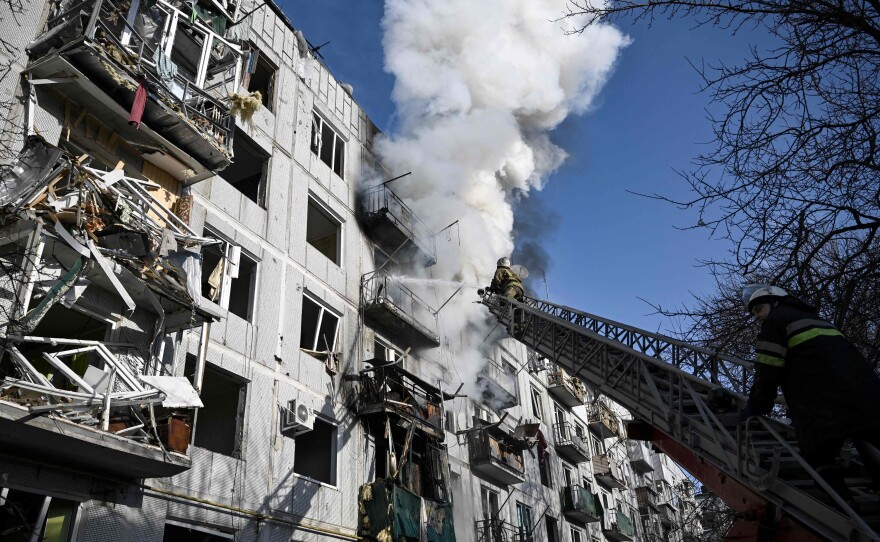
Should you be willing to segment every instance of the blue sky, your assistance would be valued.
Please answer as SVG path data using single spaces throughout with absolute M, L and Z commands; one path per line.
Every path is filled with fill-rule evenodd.
M 653 25 L 616 23 L 634 42 L 623 50 L 613 75 L 589 113 L 567 119 L 550 137 L 570 154 L 568 160 L 549 180 L 543 192 L 532 195 L 538 205 L 555 213 L 557 228 L 548 234 L 543 247 L 552 255 L 545 286 L 552 301 L 650 330 L 668 331 L 672 325 L 659 316 L 642 299 L 671 308 L 692 300 L 691 295 L 711 292 L 714 284 L 707 269 L 698 265 L 699 259 L 724 258 L 729 247 L 724 241 L 708 239 L 708 230 L 679 230 L 696 222 L 696 213 L 627 192 L 656 193 L 687 199 L 688 187 L 674 170 L 687 169 L 696 155 L 707 148 L 712 132 L 704 110 L 711 107 L 709 94 L 699 93 L 700 79 L 688 62 L 738 62 L 748 55 L 749 34 L 734 37 L 712 28 L 694 28 L 692 22 L 658 20 Z M 382 131 L 393 132 L 395 124 L 394 106 L 390 99 L 394 79 L 383 71 L 381 32 L 382 2 L 378 0 L 278 0 L 292 22 L 314 46 L 330 42 L 319 50 L 337 79 L 353 85 L 355 98 Z M 545 297 L 543 280 L 535 296 Z

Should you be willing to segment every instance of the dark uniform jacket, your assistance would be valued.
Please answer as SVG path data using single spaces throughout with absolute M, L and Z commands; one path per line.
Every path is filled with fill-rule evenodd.
M 814 312 L 798 308 L 784 303 L 772 308 L 762 326 L 756 345 L 755 380 L 749 397 L 749 406 L 753 414 L 766 414 L 771 410 L 779 385 L 785 396 L 788 414 L 796 431 L 802 452 L 829 438 L 852 436 L 852 431 L 880 426 L 880 380 L 854 346 L 830 323 L 822 319 Z

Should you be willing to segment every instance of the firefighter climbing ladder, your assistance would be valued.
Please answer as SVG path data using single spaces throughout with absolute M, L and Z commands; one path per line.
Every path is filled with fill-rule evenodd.
M 773 540 L 880 540 L 875 531 L 824 483 L 799 455 L 793 431 L 787 426 L 761 416 L 750 419 L 746 426 L 725 427 L 707 402 L 711 389 L 725 388 L 735 400 L 743 401 L 754 364 L 690 344 L 545 301 L 529 298 L 521 302 L 486 293 L 481 300 L 517 340 L 590 384 L 595 389 L 628 410 L 637 420 L 628 424 L 629 437 L 650 441 L 690 472 L 739 514 L 728 536 Z M 865 478 L 846 479 L 856 500 L 865 495 Z M 846 514 L 832 508 L 835 502 Z

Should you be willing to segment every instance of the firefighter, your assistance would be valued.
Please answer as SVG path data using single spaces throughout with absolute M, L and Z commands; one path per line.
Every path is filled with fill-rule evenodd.
M 789 294 L 780 287 L 766 285 L 751 285 L 744 288 L 743 295 L 749 312 L 757 318 L 762 326 L 756 342 L 756 357 L 754 381 L 742 419 L 755 415 L 766 415 L 772 410 L 778 387 L 782 388 L 789 416 L 796 433 L 802 456 L 842 498 L 852 503 L 852 498 L 844 483 L 844 470 L 837 460 L 846 439 L 852 439 L 876 486 L 880 485 L 880 462 L 877 458 L 880 445 L 880 379 L 852 343 L 834 326 L 820 317 L 816 308 Z
M 519 277 L 510 267 L 510 260 L 506 257 L 501 257 L 497 263 L 497 269 L 489 287 L 489 291 L 494 293 L 501 294 L 507 297 L 518 301 L 522 301 L 524 296 L 524 290 L 523 285 Z

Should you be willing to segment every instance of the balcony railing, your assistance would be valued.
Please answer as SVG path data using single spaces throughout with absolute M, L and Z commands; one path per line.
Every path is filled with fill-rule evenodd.
M 403 284 L 401 280 L 382 272 L 375 272 L 364 275 L 362 279 L 361 296 L 361 303 L 367 323 L 400 343 L 416 347 L 439 347 L 439 337 L 437 333 L 437 316 L 421 298 Z
M 522 483 L 525 479 L 523 456 L 523 447 L 514 436 L 497 427 L 488 427 L 468 432 L 469 460 L 472 471 L 500 485 L 509 485 Z
M 601 506 L 597 495 L 578 485 L 563 487 L 562 502 L 562 507 L 564 515 L 570 520 L 581 523 L 587 523 L 600 521 L 602 514 Z
M 499 519 L 491 519 L 489 520 L 480 520 L 475 522 L 475 526 L 478 542 L 532 542 L 533 540 L 531 533 L 527 533 L 518 527 Z
M 589 424 L 589 428 L 601 438 L 609 438 L 615 436 L 620 436 L 619 423 L 618 417 L 614 413 L 603 401 L 599 400 L 590 404 L 588 410 Z
M 381 184 L 366 191 L 361 197 L 361 207 L 360 212 L 363 223 L 373 239 L 389 254 L 395 253 L 399 257 L 416 261 L 426 267 L 436 263 L 436 247 L 435 238 L 425 223 L 421 221 L 403 201 L 385 184 Z
M 619 542 L 628 542 L 634 540 L 635 536 L 635 527 L 633 522 L 628 515 L 619 510 L 613 510 L 606 516 L 607 520 L 603 525 L 603 533 L 608 540 Z
M 561 403 L 569 408 L 577 406 L 583 405 L 586 399 L 586 389 L 582 381 L 577 377 L 569 376 L 561 367 L 555 370 L 548 372 L 548 392 L 556 398 Z
M 593 473 L 598 483 L 610 489 L 622 489 L 625 485 L 620 470 L 615 460 L 608 454 L 602 454 L 592 456 Z
M 384 415 L 391 413 L 415 422 L 417 427 L 437 438 L 442 440 L 445 435 L 443 428 L 443 400 L 452 398 L 453 396 L 441 393 L 437 387 L 433 386 L 397 365 L 374 367 L 361 372 L 361 383 L 357 409 L 359 415 L 364 416 L 380 413 Z
M 635 491 L 639 510 L 642 514 L 657 512 L 659 504 L 657 493 L 652 485 L 636 486 Z
M 194 171 L 178 181 L 194 182 L 224 168 L 231 162 L 235 122 L 226 101 L 237 92 L 241 74 L 241 50 L 200 21 L 190 22 L 190 12 L 183 12 L 164 0 L 123 2 L 119 0 L 84 0 L 49 19 L 46 31 L 27 47 L 32 60 L 27 68 L 32 74 L 52 78 L 72 78 L 60 87 L 66 95 L 92 105 L 92 113 L 100 106 L 107 110 L 106 118 L 126 116 L 112 124 L 133 141 L 144 140 L 143 132 L 127 126 L 127 114 L 134 101 L 139 84 L 146 86 L 148 92 L 142 118 L 144 125 L 174 146 L 171 150 L 176 159 L 187 165 L 195 158 L 206 171 Z
M 481 394 L 479 399 L 481 403 L 488 405 L 497 410 L 511 408 L 519 404 L 516 392 L 517 387 L 515 375 L 510 374 L 491 360 L 488 360 L 477 377 L 477 386 Z
M 651 459 L 651 452 L 643 441 L 630 440 L 626 442 L 630 463 L 633 469 L 636 473 L 643 474 L 653 471 L 653 465 Z
M 567 422 L 560 424 L 555 424 L 553 427 L 555 448 L 558 454 L 565 459 L 575 463 L 581 463 L 589 460 L 589 440 L 585 436 L 577 434 L 573 425 Z

